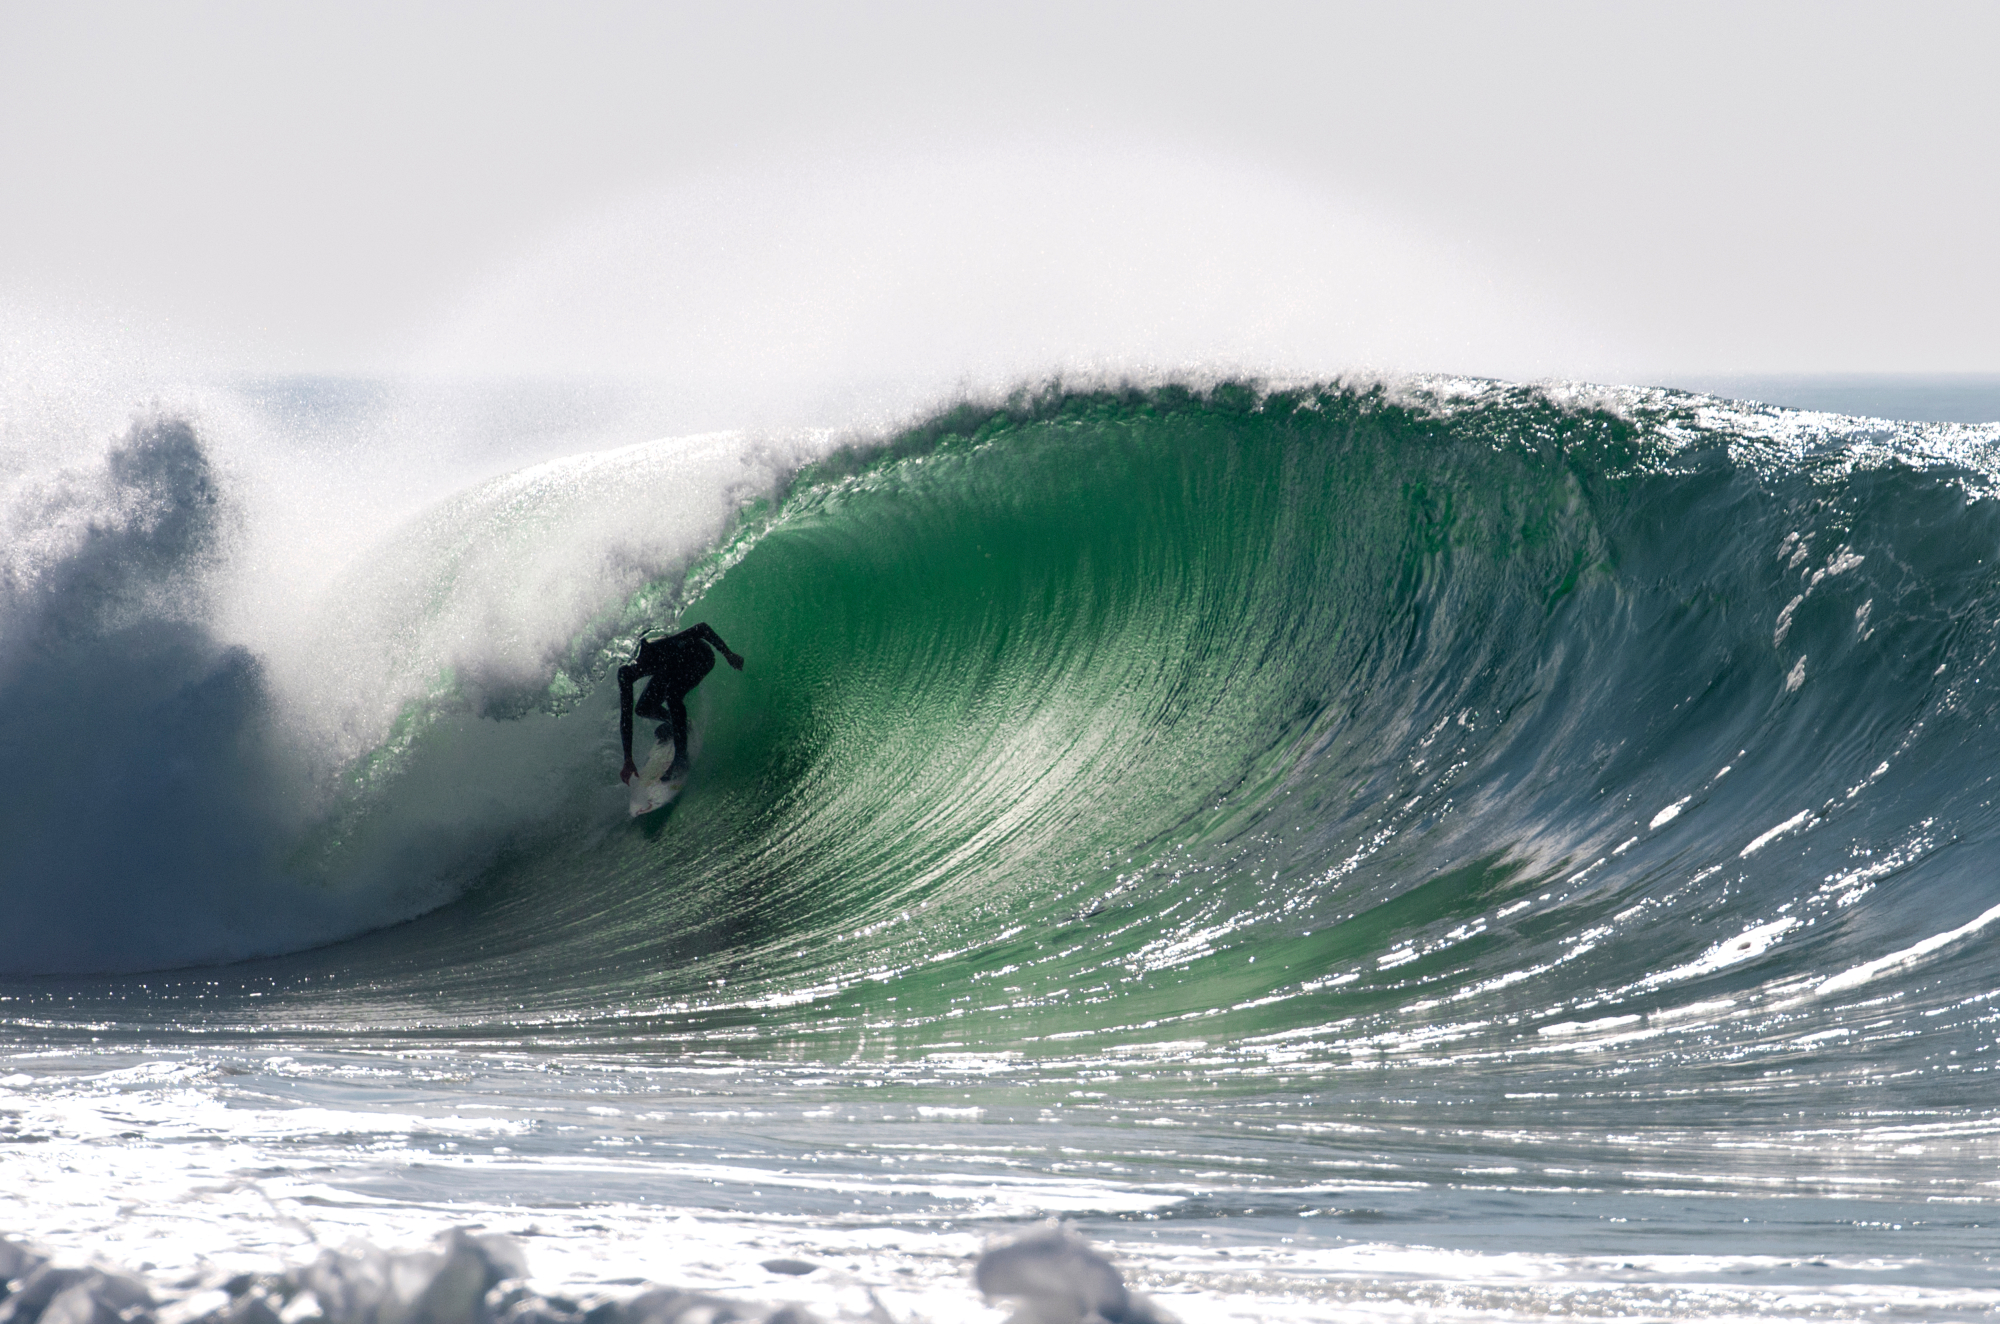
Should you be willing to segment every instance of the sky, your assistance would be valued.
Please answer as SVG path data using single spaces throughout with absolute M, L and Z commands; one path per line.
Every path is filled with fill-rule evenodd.
M 215 369 L 270 373 L 603 374 L 724 382 L 738 394 L 916 376 L 942 381 L 1085 367 L 1202 365 L 1277 371 L 1382 368 L 1658 382 L 1711 373 L 2000 372 L 2000 78 L 2000 8 L 1987 4 L 652 4 L 55 4 L 0 1 L 0 302 L 12 340 L 108 328 Z

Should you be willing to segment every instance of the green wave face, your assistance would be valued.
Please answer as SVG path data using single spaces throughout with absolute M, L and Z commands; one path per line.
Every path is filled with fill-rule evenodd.
M 1965 549 L 1994 541 L 1991 504 L 1967 498 L 1970 470 L 1841 448 L 1821 455 L 1715 425 L 1684 397 L 1638 400 L 1613 413 L 1499 387 L 1417 407 L 1371 391 L 1062 394 L 947 415 L 872 452 L 843 454 L 807 472 L 692 575 L 683 624 L 706 620 L 749 660 L 742 675 L 720 665 L 692 696 L 696 775 L 671 811 L 628 822 L 616 791 L 614 644 L 571 710 L 428 731 L 403 775 L 411 785 L 451 759 L 509 769 L 541 805 L 463 901 L 418 922 L 332 950 L 357 983 L 264 1004 L 315 1021 L 381 1017 L 513 1034 L 524 1016 L 582 1034 L 757 1042 L 796 1052 L 1059 1051 L 1076 1036 L 1276 1043 L 1304 1033 L 1364 1054 L 1379 1037 L 1447 1036 L 1464 1052 L 1535 1053 L 1550 1018 L 1654 1014 L 1760 983 L 1819 979 L 1976 919 L 1992 896 L 1973 856 L 1936 847 L 1991 831 L 1994 809 L 1963 770 L 1989 762 L 2000 718 L 1977 678 L 1994 648 L 1993 573 Z M 1851 904 L 1892 876 L 1897 904 Z M 664 580 L 635 597 L 632 616 L 675 591 Z
M 849 473 L 808 472 L 751 547 L 689 607 L 750 660 L 742 676 L 720 666 L 693 696 L 698 778 L 669 816 L 587 843 L 566 832 L 513 862 L 473 905 L 480 927 L 518 935 L 510 976 L 565 973 L 562 996 L 580 1008 L 643 997 L 719 1004 L 799 1001 L 798 1028 L 883 1007 L 907 1027 L 995 1020 L 980 1036 L 1055 1035 L 1104 1023 L 1154 1021 L 1249 1001 L 1373 951 L 1388 921 L 1335 925 L 1346 892 L 1310 879 L 1368 842 L 1352 829 L 1415 794 L 1434 800 L 1455 775 L 1447 759 L 1408 769 L 1404 745 L 1476 746 L 1477 728 L 1452 721 L 1474 687 L 1485 692 L 1603 557 L 1582 483 L 1570 465 L 1538 455 L 1534 429 L 1560 423 L 1578 444 L 1617 445 L 1622 424 L 1532 411 L 1514 414 L 1515 436 L 1445 430 L 1376 399 L 1333 392 L 1272 397 L 1230 393 L 1068 397 L 946 423 Z M 1443 911 L 1464 907 L 1519 869 L 1495 863 L 1444 884 Z M 571 720 L 607 722 L 601 698 Z

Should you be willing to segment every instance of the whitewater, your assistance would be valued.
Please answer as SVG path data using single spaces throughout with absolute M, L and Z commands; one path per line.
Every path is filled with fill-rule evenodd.
M 571 1301 L 626 1299 L 648 1282 L 834 1318 L 1002 1320 L 1001 1246 L 1062 1219 L 1061 1281 L 1111 1272 L 1179 1319 L 1961 1319 L 2000 1311 L 1996 804 L 2000 428 L 1794 411 L 1669 390 L 1430 377 L 1294 381 L 1165 375 L 962 394 L 893 424 L 658 438 L 488 390 L 470 441 L 417 445 L 352 382 L 216 383 L 145 400 L 10 395 L 0 445 L 0 1228 L 71 1264 L 95 1256 L 151 1283 L 165 1322 L 207 1318 L 236 1274 L 289 1283 L 438 1238 L 474 1270 Z M 671 810 L 627 819 L 613 675 L 643 632 L 701 621 L 746 657 L 692 694 L 694 777 Z

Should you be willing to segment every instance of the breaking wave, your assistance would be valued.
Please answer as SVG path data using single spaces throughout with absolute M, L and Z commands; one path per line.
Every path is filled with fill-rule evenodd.
M 1332 1034 L 1349 1052 L 1413 1018 L 1463 1059 L 1597 1039 L 1720 1032 L 1739 1056 L 1821 1035 L 1805 1052 L 1837 1052 L 1851 1003 L 1894 989 L 1904 1015 L 1962 998 L 2000 894 L 1992 868 L 1996 517 L 1992 429 L 1903 426 L 1726 405 L 1700 396 L 1431 381 L 1395 385 L 1057 390 L 953 409 L 883 441 L 766 446 L 733 437 L 664 442 L 540 465 L 474 488 L 406 527 L 343 576 L 284 647 L 233 642 L 211 624 L 240 514 L 187 419 L 144 419 L 92 470 L 12 488 L 0 666 L 8 968 L 18 973 L 153 969 L 343 943 L 231 975 L 270 991 L 256 1015 L 460 1025 L 685 1017 L 779 1039 L 846 1038 L 886 1024 L 911 1041 L 1025 1045 L 1137 1026 L 1247 1042 Z M 615 669 L 642 628 L 706 619 L 750 662 L 695 691 L 696 776 L 671 812 L 632 823 L 617 778 Z

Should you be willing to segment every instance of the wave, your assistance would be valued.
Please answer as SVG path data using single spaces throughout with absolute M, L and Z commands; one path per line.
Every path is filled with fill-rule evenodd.
M 879 444 L 760 453 L 738 438 L 648 447 L 529 469 L 449 502 L 346 579 L 332 600 L 319 677 L 350 687 L 301 708 L 297 666 L 227 645 L 194 623 L 171 635 L 159 583 L 194 584 L 217 543 L 142 512 L 115 526 L 150 552 L 100 562 L 149 568 L 93 578 L 89 538 L 8 589 L 35 648 L 10 650 L 3 708 L 10 749 L 7 906 L 27 918 L 11 969 L 138 968 L 322 942 L 430 910 L 424 918 L 231 977 L 265 995 L 256 1015 L 437 1025 L 702 1023 L 708 1031 L 849 1042 L 886 1028 L 907 1041 L 1054 1052 L 1071 1038 L 1133 1031 L 1257 1042 L 1440 1042 L 1505 1057 L 1719 1023 L 1737 1048 L 1848 1034 L 1843 1009 L 1892 989 L 1907 1014 L 1963 999 L 2000 894 L 1980 847 L 1993 829 L 1994 429 L 1904 426 L 1730 406 L 1700 396 L 1436 381 L 1386 385 L 1055 390 L 951 410 Z M 696 777 L 668 815 L 628 823 L 617 781 L 614 668 L 646 624 L 708 620 L 750 663 L 694 692 Z M 78 667 L 93 650 L 144 660 L 155 706 L 135 722 L 196 789 L 146 802 L 143 830 L 107 844 L 72 803 L 91 771 L 63 761 L 67 724 L 118 677 Z M 153 487 L 113 471 L 133 511 L 200 509 L 196 439 L 163 422 L 125 447 L 180 477 Z M 259 922 L 217 939 L 216 876 Z M 99 931 L 84 897 L 115 898 L 134 922 L 112 942 Z M 685 504 L 649 528 L 648 506 L 678 492 Z

